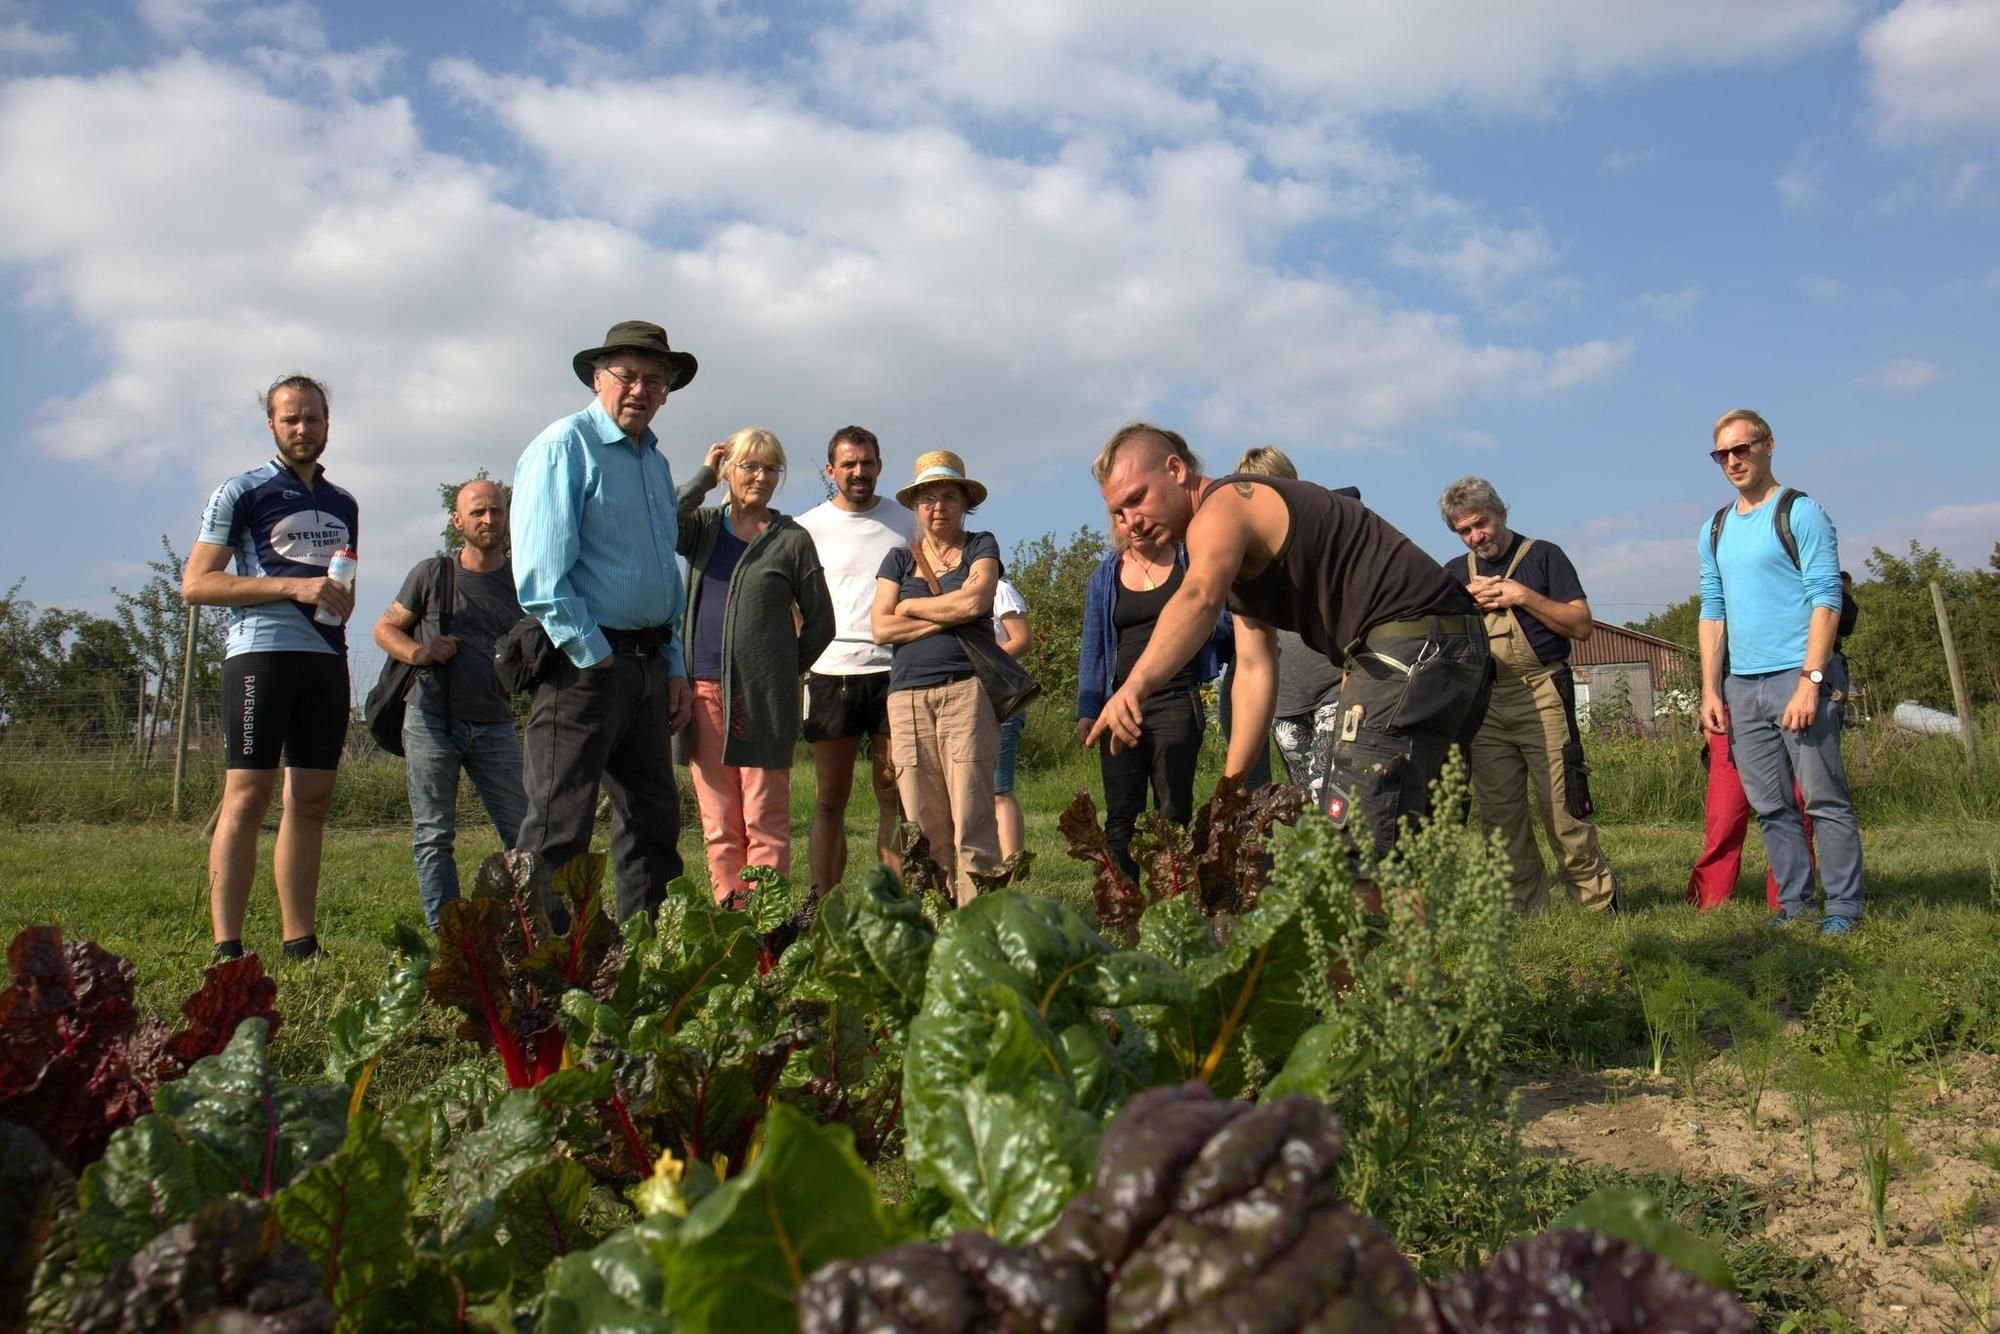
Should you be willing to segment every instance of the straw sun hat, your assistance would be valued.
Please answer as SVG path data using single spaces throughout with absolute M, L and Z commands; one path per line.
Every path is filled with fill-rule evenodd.
M 968 509 L 984 504 L 988 493 L 985 485 L 968 477 L 961 456 L 949 450 L 932 450 L 919 455 L 915 462 L 912 482 L 895 493 L 897 501 L 906 508 L 913 508 L 917 490 L 927 484 L 940 481 L 956 482 L 962 486 L 966 494 Z

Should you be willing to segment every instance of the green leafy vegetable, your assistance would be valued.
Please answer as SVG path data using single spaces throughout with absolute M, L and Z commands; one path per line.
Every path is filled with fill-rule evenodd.
M 901 1241 L 903 1232 L 877 1198 L 870 1175 L 854 1153 L 848 1133 L 841 1127 L 818 1127 L 790 1107 L 773 1108 L 762 1147 L 747 1170 L 723 1184 L 692 1209 L 667 1260 L 666 1292 L 669 1306 L 682 1328 L 691 1332 L 787 1328 L 794 1320 L 795 1293 L 809 1272 L 831 1261 L 868 1254 Z
M 273 1211 L 288 1237 L 319 1269 L 321 1295 L 333 1306 L 340 1330 L 365 1329 L 370 1323 L 370 1303 L 401 1279 L 415 1252 L 410 1237 L 409 1171 L 402 1154 L 381 1133 L 378 1119 L 364 1111 L 350 1122 L 346 1139 L 331 1157 L 307 1169 L 273 1200 Z
M 1129 1090 L 1097 1075 L 1118 1066 L 1118 1056 L 1097 1012 L 1131 1006 L 1186 1006 L 1187 979 L 1163 961 L 1147 954 L 1116 951 L 1070 910 L 1049 901 L 1003 890 L 976 900 L 951 916 L 933 951 L 923 1010 L 910 1026 L 904 1078 L 907 1155 L 923 1179 L 936 1183 L 952 1201 L 950 1225 L 975 1227 L 1004 1240 L 1018 1240 L 1047 1225 L 1084 1178 L 1099 1119 Z

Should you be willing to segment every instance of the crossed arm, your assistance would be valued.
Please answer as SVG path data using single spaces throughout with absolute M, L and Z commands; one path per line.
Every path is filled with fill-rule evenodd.
M 871 611 L 871 624 L 875 643 L 893 645 L 909 643 L 950 629 L 954 626 L 989 616 L 999 576 L 998 562 L 989 556 L 974 561 L 963 586 L 959 590 L 916 598 L 902 598 L 899 582 L 879 578 Z

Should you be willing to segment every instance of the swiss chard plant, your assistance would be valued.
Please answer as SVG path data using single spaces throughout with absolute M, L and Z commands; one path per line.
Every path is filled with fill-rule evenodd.
M 621 964 L 619 936 L 603 906 L 601 885 L 606 856 L 586 852 L 548 876 L 551 889 L 567 909 L 568 931 L 555 932 L 542 887 L 545 872 L 534 854 L 502 851 L 482 863 L 470 896 L 447 902 L 440 914 L 437 955 L 426 977 L 430 998 L 465 1014 L 458 1035 L 498 1052 L 510 1087 L 530 1088 L 562 1068 L 565 1036 L 559 1023 L 560 999 L 572 988 L 603 997 L 616 985 Z
M 820 1267 L 797 1293 L 798 1327 L 807 1334 L 893 1329 L 1070 1331 L 1240 1328 L 1396 1330 L 1419 1334 L 1469 1334 L 1518 1330 L 1751 1330 L 1751 1313 L 1714 1280 L 1713 1252 L 1661 1221 L 1637 1219 L 1624 1201 L 1607 1201 L 1577 1224 L 1508 1246 L 1481 1268 L 1426 1285 L 1387 1233 L 1333 1189 L 1344 1140 L 1338 1117 L 1314 1099 L 1294 1094 L 1257 1107 L 1221 1100 L 1196 1084 L 1152 1089 L 1131 1098 L 1098 1143 L 1090 1181 L 1039 1236 L 1012 1245 L 977 1231 L 961 1231 L 942 1243 L 908 1244 Z M 1636 1221 L 1676 1254 L 1669 1260 L 1622 1235 Z M 1595 1230 L 1600 1216 L 1618 1232 Z
M 1069 856 L 1092 867 L 1092 893 L 1099 927 L 1130 944 L 1148 905 L 1185 897 L 1205 916 L 1244 914 L 1255 905 L 1269 874 L 1269 840 L 1274 826 L 1294 824 L 1309 803 L 1303 787 L 1275 783 L 1251 793 L 1236 779 L 1223 778 L 1189 825 L 1182 828 L 1153 811 L 1141 816 L 1131 852 L 1141 871 L 1137 884 L 1127 877 L 1108 847 L 1092 798 L 1082 789 L 1057 819 Z
M 74 1173 L 99 1158 L 113 1133 L 149 1112 L 156 1088 L 184 1073 L 195 1061 L 223 1050 L 243 1020 L 257 1016 L 274 1033 L 281 1020 L 275 1009 L 276 988 L 254 955 L 207 968 L 201 987 L 181 1007 L 184 1023 L 176 1030 L 155 1019 L 140 1020 L 132 995 L 137 972 L 128 961 L 90 942 L 66 941 L 58 927 L 38 925 L 19 932 L 7 950 L 11 984 L 0 996 L 0 1118 L 35 1130 L 54 1158 Z

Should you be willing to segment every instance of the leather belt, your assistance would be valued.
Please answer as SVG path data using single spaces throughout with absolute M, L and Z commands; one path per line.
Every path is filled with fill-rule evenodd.
M 658 653 L 672 640 L 672 629 L 668 625 L 635 630 L 599 627 L 614 651 L 643 657 Z

